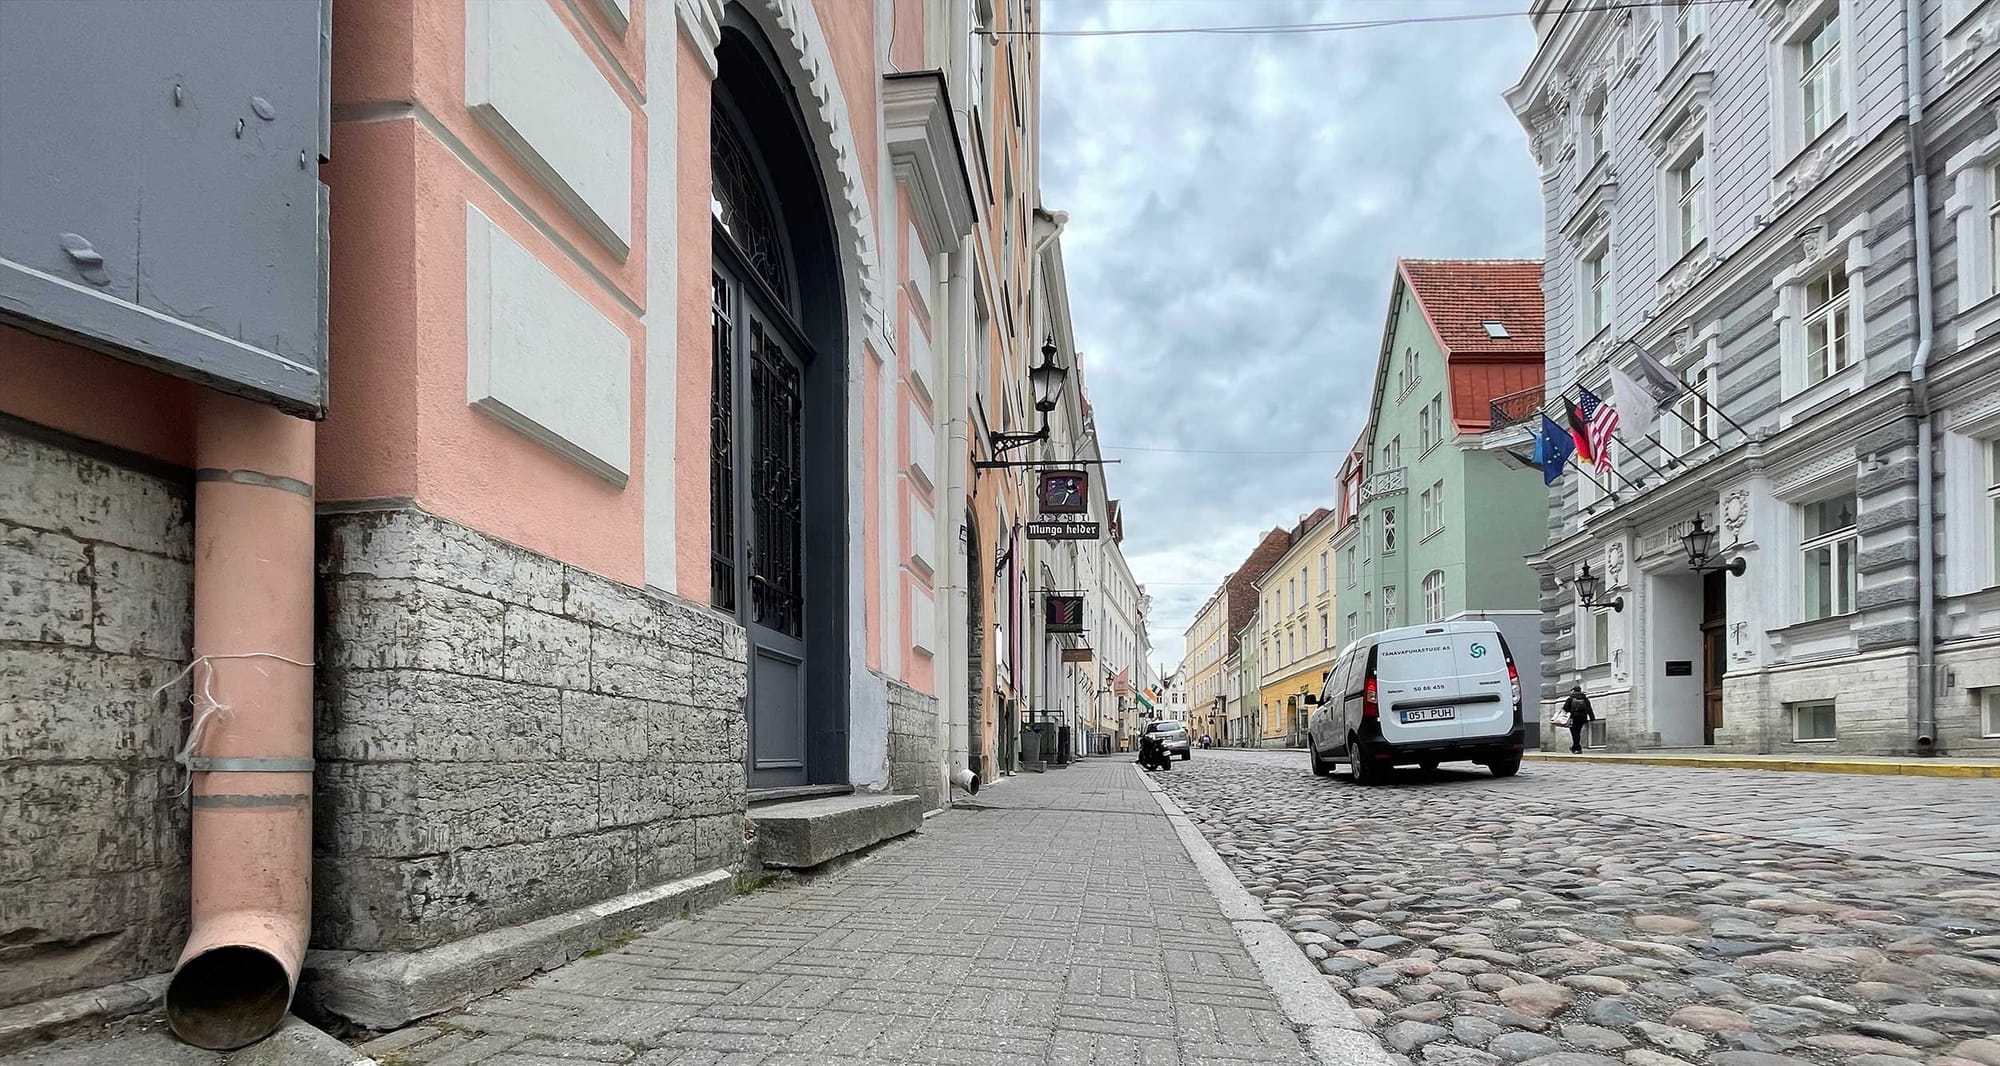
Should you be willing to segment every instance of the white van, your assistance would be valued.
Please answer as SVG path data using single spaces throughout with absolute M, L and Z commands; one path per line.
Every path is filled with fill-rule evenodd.
M 1393 765 L 1414 765 L 1430 769 L 1445 761 L 1469 761 L 1487 766 L 1498 777 L 1517 773 L 1524 748 L 1522 693 L 1512 654 L 1494 622 L 1461 621 L 1390 629 L 1359 638 L 1339 654 L 1312 706 L 1308 743 L 1313 772 L 1324 777 L 1344 758 L 1356 783 L 1377 783 Z

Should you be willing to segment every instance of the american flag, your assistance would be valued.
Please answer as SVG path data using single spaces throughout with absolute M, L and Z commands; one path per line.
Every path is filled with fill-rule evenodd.
M 1600 468 L 1607 469 L 1612 465 L 1609 453 L 1614 433 L 1619 424 L 1619 415 L 1612 405 L 1604 402 L 1588 389 L 1579 386 L 1579 408 L 1585 422 L 1591 452 Z

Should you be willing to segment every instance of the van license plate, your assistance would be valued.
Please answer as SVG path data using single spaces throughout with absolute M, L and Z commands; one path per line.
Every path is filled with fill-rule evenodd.
M 1451 720 L 1455 718 L 1456 711 L 1455 707 L 1435 707 L 1409 710 L 1400 712 L 1402 722 L 1406 724 L 1412 723 Z

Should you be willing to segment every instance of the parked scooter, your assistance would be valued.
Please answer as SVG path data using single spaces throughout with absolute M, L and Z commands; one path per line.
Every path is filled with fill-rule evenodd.
M 1159 771 L 1172 769 L 1172 757 L 1159 738 L 1160 734 L 1148 733 L 1141 736 L 1138 763 L 1143 769 Z

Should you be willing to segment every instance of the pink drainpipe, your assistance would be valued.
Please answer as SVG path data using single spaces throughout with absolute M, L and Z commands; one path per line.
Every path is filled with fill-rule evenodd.
M 191 931 L 166 995 L 167 1019 L 174 1033 L 189 1044 L 221 1050 L 245 1046 L 275 1031 L 288 1011 L 307 944 L 310 907 L 314 618 L 314 425 L 252 402 L 203 389 L 197 399 L 194 628 L 196 712 L 201 713 L 206 693 L 228 709 L 210 716 L 192 754 Z

